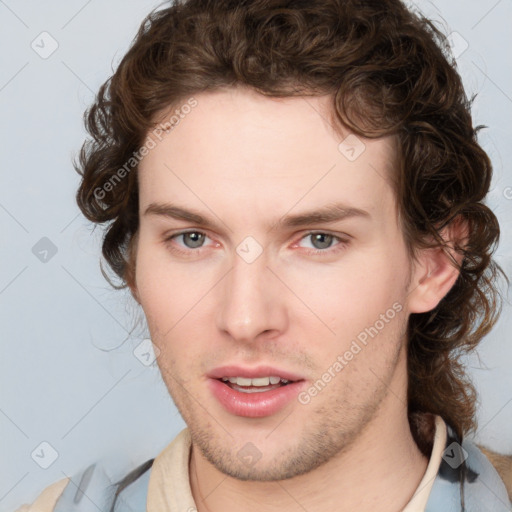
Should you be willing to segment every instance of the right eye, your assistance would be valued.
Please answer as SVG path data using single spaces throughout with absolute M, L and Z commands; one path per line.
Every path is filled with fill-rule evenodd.
M 204 233 L 196 231 L 189 231 L 191 232 L 186 232 L 173 235 L 170 239 L 178 239 L 181 237 L 182 242 L 184 246 L 190 249 L 194 249 L 203 246 L 206 236 Z
M 171 250 L 178 253 L 187 255 L 196 254 L 201 252 L 209 246 L 214 246 L 215 244 L 203 231 L 191 230 L 190 231 L 175 233 L 166 237 L 164 241 Z M 210 240 L 211 243 L 205 245 L 206 240 Z

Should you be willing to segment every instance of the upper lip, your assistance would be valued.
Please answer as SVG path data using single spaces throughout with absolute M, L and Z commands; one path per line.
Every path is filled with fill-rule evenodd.
M 303 377 L 285 370 L 270 366 L 259 366 L 252 368 L 233 365 L 228 365 L 213 369 L 207 376 L 211 378 L 218 379 L 225 377 L 237 377 L 254 378 L 270 376 L 276 376 L 289 381 L 296 381 L 303 380 Z

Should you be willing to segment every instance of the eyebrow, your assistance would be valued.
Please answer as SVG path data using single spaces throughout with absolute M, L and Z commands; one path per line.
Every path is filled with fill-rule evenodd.
M 368 211 L 339 203 L 335 203 L 318 209 L 302 212 L 298 214 L 286 214 L 275 222 L 270 229 L 272 231 L 315 224 L 327 223 L 331 223 L 350 218 L 358 218 L 371 220 L 371 216 Z M 145 210 L 143 215 L 154 215 L 172 218 L 178 220 L 182 220 L 214 229 L 219 229 L 219 224 L 212 219 L 207 217 L 196 211 L 191 210 L 168 203 L 151 203 Z
M 316 210 L 308 211 L 292 215 L 286 215 L 279 219 L 274 228 L 285 227 L 298 227 L 311 224 L 330 223 L 340 221 L 349 218 L 359 217 L 364 219 L 371 220 L 371 216 L 368 211 L 339 203 L 335 203 Z

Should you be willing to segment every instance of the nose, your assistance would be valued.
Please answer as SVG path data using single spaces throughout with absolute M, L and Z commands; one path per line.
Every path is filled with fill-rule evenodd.
M 285 331 L 287 327 L 288 318 L 285 305 L 285 290 L 280 282 L 269 268 L 264 252 L 260 257 L 249 264 L 235 253 L 233 267 L 224 280 L 219 291 L 219 301 L 217 313 L 217 327 L 222 331 L 229 334 L 234 340 L 244 343 L 250 343 L 263 338 L 272 338 Z

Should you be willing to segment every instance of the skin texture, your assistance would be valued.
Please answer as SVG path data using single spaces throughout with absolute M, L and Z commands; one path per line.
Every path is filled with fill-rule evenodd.
M 393 138 L 361 139 L 365 150 L 352 162 L 337 147 L 347 135 L 329 123 L 328 97 L 267 98 L 249 90 L 239 88 L 196 95 L 197 105 L 142 161 L 139 168 L 140 226 L 135 249 L 136 265 L 133 293 L 144 309 L 152 339 L 159 351 L 158 364 L 169 391 L 191 432 L 193 443 L 190 474 L 192 489 L 199 511 L 260 510 L 398 510 L 409 501 L 423 475 L 428 461 L 421 455 L 411 435 L 407 418 L 407 377 L 404 334 L 409 313 L 432 310 L 455 282 L 456 272 L 440 250 L 423 251 L 414 262 L 409 258 L 397 217 L 396 202 L 389 180 L 395 153 Z M 308 389 L 349 349 L 354 339 L 396 304 L 399 310 L 307 405 L 294 400 L 278 413 L 262 418 L 245 418 L 226 412 L 209 390 L 207 373 L 220 365 L 233 364 L 252 368 L 266 363 L 302 376 Z M 284 228 L 275 225 L 284 216 L 319 209 L 337 202 L 367 211 L 370 216 Z M 216 223 L 214 227 L 145 212 L 151 204 L 170 204 L 199 212 Z M 248 235 L 254 238 L 264 251 L 249 264 L 235 250 Z M 250 441 L 262 456 L 251 466 L 236 455 Z M 206 234 L 203 247 L 194 248 L 194 239 L 175 235 L 185 229 Z M 311 231 L 335 235 L 331 242 L 315 247 Z

